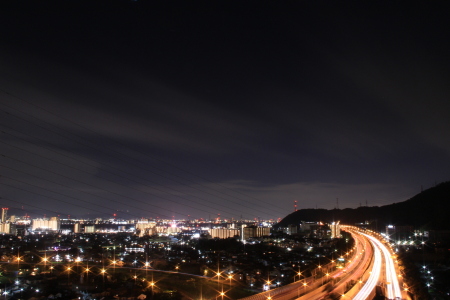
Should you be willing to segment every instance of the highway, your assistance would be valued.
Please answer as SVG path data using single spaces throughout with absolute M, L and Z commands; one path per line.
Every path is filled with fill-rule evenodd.
M 334 263 L 322 267 L 327 269 L 326 276 L 316 278 L 313 276 L 291 284 L 242 299 L 241 300 L 315 300 L 340 299 L 354 299 L 358 300 L 373 299 L 376 295 L 377 287 L 381 288 L 387 300 L 410 300 L 406 292 L 400 288 L 402 283 L 397 263 L 394 260 L 395 255 L 390 248 L 385 245 L 381 236 L 377 233 L 352 226 L 341 225 L 341 230 L 349 232 L 355 240 L 355 246 L 353 250 L 345 255 L 348 263 L 343 269 L 336 269 Z
M 333 294 L 344 294 L 349 285 L 357 279 L 362 278 L 367 269 L 371 264 L 373 255 L 372 248 L 368 239 L 364 236 L 360 234 L 351 232 L 355 242 L 355 247 L 345 255 L 347 263 L 345 267 L 340 269 L 335 267 L 335 261 L 321 267 L 317 267 L 326 275 L 322 277 L 313 277 L 305 278 L 294 283 L 278 288 L 241 299 L 242 300 L 287 300 L 294 299 L 303 300 L 326 299 L 330 299 L 329 296 Z
M 374 262 L 371 269 L 369 278 L 367 280 L 358 292 L 352 299 L 372 299 L 376 286 L 379 286 L 383 288 L 385 297 L 390 300 L 405 299 L 409 299 L 407 293 L 400 288 L 401 282 L 401 276 L 399 272 L 397 263 L 393 259 L 395 255 L 390 248 L 386 246 L 379 234 L 371 231 L 368 231 L 351 226 L 343 226 L 342 229 L 365 237 L 366 239 L 370 241 L 374 250 Z
M 362 300 L 370 298 L 370 297 L 375 289 L 379 279 L 381 271 L 382 263 L 382 258 L 380 249 L 372 242 L 373 247 L 374 251 L 374 260 L 371 272 L 368 279 L 353 299 L 356 300 Z
M 373 243 L 377 245 L 378 248 L 382 251 L 384 256 L 385 272 L 386 295 L 388 299 L 402 299 L 402 294 L 399 283 L 397 269 L 392 258 L 393 255 L 386 246 L 377 239 L 377 238 L 367 235 L 368 238 L 372 240 Z

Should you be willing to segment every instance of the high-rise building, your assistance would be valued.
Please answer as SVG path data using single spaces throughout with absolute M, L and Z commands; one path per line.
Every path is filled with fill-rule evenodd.
M 74 224 L 74 228 L 73 232 L 76 233 L 80 233 L 80 224 L 81 223 L 77 222 Z
M 136 223 L 136 234 L 141 237 L 145 235 L 152 235 L 156 234 L 156 222 L 143 221 L 139 221 L 141 222 Z
M 58 231 L 60 228 L 60 221 L 58 217 L 52 217 L 49 219 L 33 219 L 32 222 L 32 231 Z
M 333 222 L 329 225 L 331 230 L 331 238 L 339 238 L 341 237 L 340 230 L 340 224 L 339 226 L 340 221 L 336 222 Z
M 86 225 L 84 229 L 84 232 L 87 233 L 95 233 L 95 225 Z
M 232 238 L 240 235 L 240 233 L 238 229 L 219 228 L 214 228 L 209 230 L 209 234 L 210 234 L 212 238 L 219 238 L 221 239 Z
M 9 234 L 11 233 L 10 222 L 7 222 L 7 214 L 8 208 L 2 208 L 1 222 L 0 225 L 0 234 Z
M 5 223 L 6 221 L 8 208 L 2 208 L 2 210 L 1 223 Z
M 0 223 L 0 234 L 10 234 L 11 232 L 11 228 L 10 223 L 2 223 L 4 222 Z
M 265 227 L 253 226 L 245 227 L 245 225 L 242 225 L 241 232 L 241 240 L 246 240 L 253 237 L 269 236 L 270 234 L 270 227 Z

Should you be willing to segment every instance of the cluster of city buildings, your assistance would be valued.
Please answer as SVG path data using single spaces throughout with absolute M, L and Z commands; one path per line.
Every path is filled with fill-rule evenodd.
M 257 220 L 227 220 L 218 218 L 210 220 L 199 219 L 193 220 L 139 219 L 124 220 L 115 217 L 107 219 L 75 219 L 55 217 L 33 218 L 26 216 L 22 217 L 8 216 L 8 208 L 2 208 L 0 228 L 0 234 L 8 234 L 20 236 L 39 234 L 57 233 L 62 235 L 98 233 L 125 233 L 132 234 L 138 237 L 149 236 L 187 236 L 191 238 L 205 238 L 222 239 L 233 238 L 244 242 L 250 239 L 268 236 L 274 231 L 273 226 L 276 222 L 272 220 L 265 221 Z M 326 224 L 319 222 L 302 222 L 298 224 L 294 224 L 275 230 L 288 235 L 299 235 L 321 239 L 326 238 L 337 238 L 341 237 L 339 221 Z
M 67 234 L 90 233 L 114 233 L 123 232 L 132 233 L 140 237 L 148 235 L 174 235 L 184 233 L 190 233 L 192 237 L 226 238 L 236 238 L 243 240 L 255 237 L 268 236 L 274 222 L 268 221 L 243 220 L 237 221 L 233 221 L 216 219 L 212 220 L 166 220 L 162 219 L 154 220 L 145 219 L 133 220 L 115 219 L 117 218 L 105 219 L 97 218 L 93 220 L 81 219 L 63 219 L 58 217 L 42 218 L 37 218 L 33 219 L 28 216 L 23 217 L 7 216 L 8 208 L 2 208 L 2 216 L 0 226 L 0 234 L 24 235 L 54 233 Z

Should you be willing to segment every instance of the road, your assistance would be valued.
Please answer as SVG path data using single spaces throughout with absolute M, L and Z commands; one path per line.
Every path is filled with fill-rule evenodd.
M 310 277 L 282 287 L 245 298 L 240 300 L 294 300 L 311 300 L 342 299 L 354 299 L 359 300 L 375 298 L 377 286 L 382 288 L 386 299 L 393 300 L 410 300 L 406 292 L 400 288 L 402 285 L 402 279 L 399 272 L 397 262 L 394 261 L 395 255 L 390 247 L 385 245 L 384 241 L 380 235 L 374 232 L 351 226 L 342 225 L 340 229 L 350 233 L 355 241 L 355 246 L 351 253 L 347 253 L 346 256 L 348 263 L 343 269 L 335 269 L 335 265 L 328 265 L 326 276 L 318 278 Z
M 373 255 L 371 246 L 367 238 L 357 233 L 351 233 L 355 241 L 355 245 L 353 249 L 344 255 L 348 263 L 343 269 L 336 269 L 334 262 L 321 266 L 319 274 L 325 273 L 324 277 L 311 277 L 303 279 L 291 284 L 255 295 L 241 299 L 242 300 L 264 300 L 268 299 L 272 300 L 286 300 L 295 299 L 302 300 L 325 299 L 332 294 L 343 294 L 354 279 L 356 277 L 362 277 L 367 268 L 371 263 Z
M 384 240 L 379 234 L 369 230 L 365 230 L 351 226 L 343 226 L 342 229 L 364 237 L 371 242 L 374 252 L 374 262 L 369 276 L 367 280 L 352 299 L 372 299 L 376 286 L 382 286 L 386 299 L 409 299 L 406 291 L 401 289 L 402 282 L 402 278 L 398 268 L 397 261 L 393 261 L 396 255 Z

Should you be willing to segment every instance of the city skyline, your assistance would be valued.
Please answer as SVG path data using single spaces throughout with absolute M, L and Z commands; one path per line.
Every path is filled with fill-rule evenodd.
M 380 206 L 407 200 L 424 189 L 450 179 L 449 106 L 449 53 L 447 3 L 437 2 L 425 6 L 415 2 L 404 6 L 394 3 L 375 4 L 359 3 L 275 3 L 269 2 L 212 4 L 150 3 L 143 1 L 113 1 L 103 4 L 83 2 L 44 4 L 25 1 L 26 6 L 10 3 L 1 5 L 0 91 L 1 163 L 1 206 L 39 215 L 54 213 L 81 217 L 118 214 L 125 218 L 211 218 L 220 214 L 223 218 L 266 219 L 283 218 L 297 208 L 354 208 L 361 205 Z

